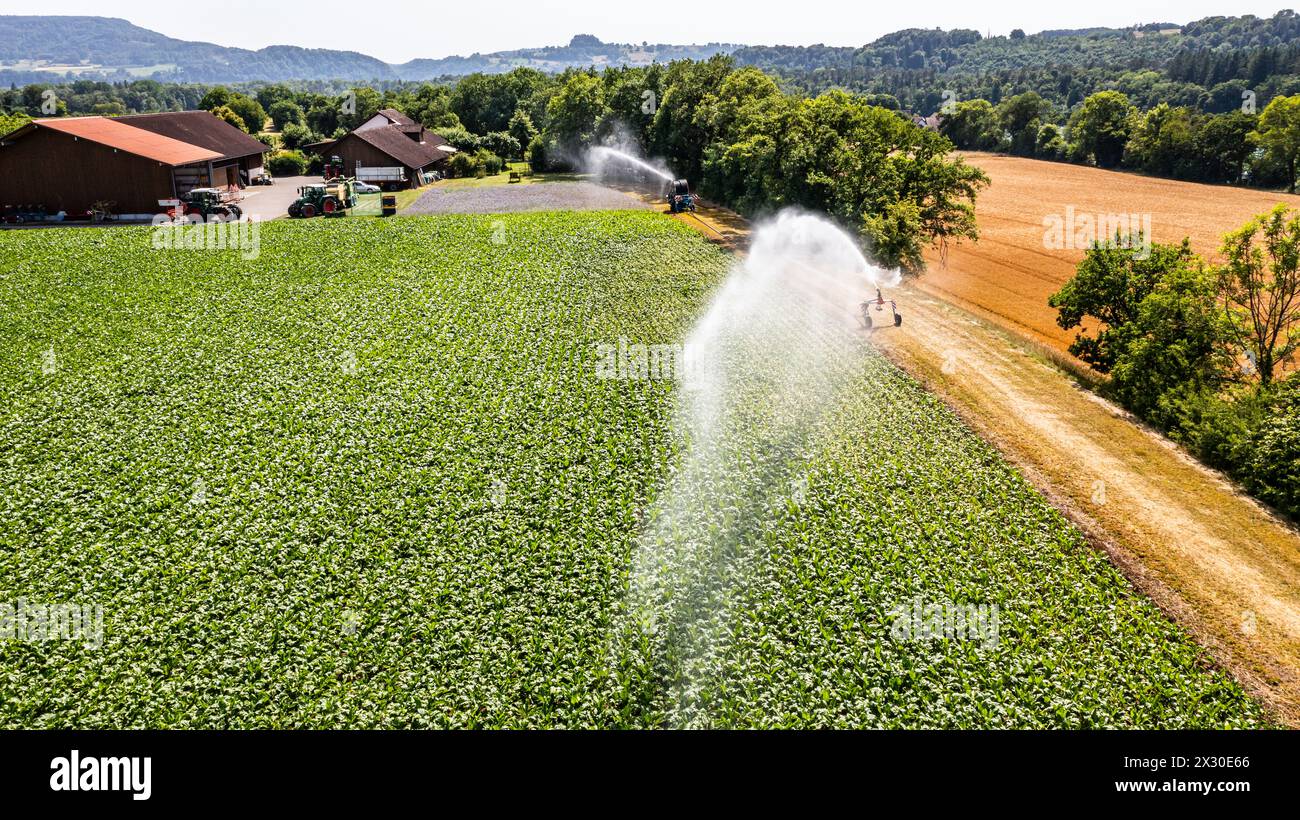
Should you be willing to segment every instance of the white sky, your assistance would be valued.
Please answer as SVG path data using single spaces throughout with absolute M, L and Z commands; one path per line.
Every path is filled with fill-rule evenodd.
M 1254 2 L 1250 0 L 1091 0 L 1075 3 L 1016 0 L 930 0 L 926 2 L 888 2 L 875 9 L 871 0 L 645 0 L 622 4 L 609 0 L 498 0 L 486 4 L 453 0 L 388 0 L 368 3 L 363 0 L 227 0 L 189 3 L 152 0 L 49 0 L 35 5 L 28 0 L 0 0 L 0 14 L 110 15 L 173 37 L 254 49 L 275 44 L 360 51 L 390 62 L 566 43 L 574 33 L 593 34 L 608 42 L 706 43 L 862 45 L 883 34 L 903 28 L 969 28 L 1002 35 L 1017 27 L 1031 33 L 1047 29 L 1129 25 L 1156 21 L 1182 23 L 1208 16 L 1273 15 L 1285 0 Z

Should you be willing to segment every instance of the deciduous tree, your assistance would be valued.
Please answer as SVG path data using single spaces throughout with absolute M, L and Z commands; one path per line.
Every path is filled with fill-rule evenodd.
M 1296 192 L 1297 173 L 1300 168 L 1300 95 L 1286 97 L 1276 97 L 1268 105 L 1260 116 L 1257 128 L 1252 137 L 1253 141 L 1265 151 L 1271 159 L 1285 169 L 1287 187 L 1290 192 Z
M 1218 268 L 1219 293 L 1228 309 L 1234 339 L 1252 359 L 1261 386 L 1267 387 L 1274 377 L 1277 366 L 1291 357 L 1300 345 L 1300 214 L 1285 205 L 1279 205 L 1270 212 L 1259 216 L 1240 229 L 1227 235 L 1221 251 L 1227 261 Z
M 1136 110 L 1125 95 L 1117 91 L 1109 90 L 1090 95 L 1071 117 L 1069 127 L 1070 137 L 1083 157 L 1091 156 L 1099 167 L 1112 168 L 1120 165 L 1133 125 L 1133 118 Z

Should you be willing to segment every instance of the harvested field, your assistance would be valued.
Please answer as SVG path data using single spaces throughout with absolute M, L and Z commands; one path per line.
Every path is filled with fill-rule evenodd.
M 648 205 L 628 195 L 588 182 L 551 182 L 526 185 L 501 185 L 476 188 L 444 189 L 435 186 L 402 212 L 406 214 L 491 213 L 560 210 L 603 210 L 648 209 Z
M 993 182 L 978 198 L 977 212 L 980 240 L 950 247 L 946 268 L 935 250 L 927 253 L 929 271 L 917 282 L 920 289 L 969 308 L 1021 334 L 1060 350 L 1066 350 L 1077 331 L 1063 331 L 1055 325 L 1056 312 L 1046 304 L 1049 296 L 1071 277 L 1084 252 L 1082 248 L 1050 249 L 1044 246 L 1045 219 L 1054 215 L 1064 220 L 1070 206 L 1076 215 L 1121 214 L 1149 215 L 1152 235 L 1157 242 L 1175 242 L 1189 236 L 1196 252 L 1216 259 L 1222 235 L 1281 202 L 1300 207 L 1300 197 L 1267 191 L 1181 182 L 1074 165 L 978 153 L 964 153 L 968 161 L 984 170 Z

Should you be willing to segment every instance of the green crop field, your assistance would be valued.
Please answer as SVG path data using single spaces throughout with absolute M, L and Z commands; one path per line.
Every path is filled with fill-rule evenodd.
M 154 250 L 148 228 L 0 232 L 0 599 L 102 605 L 104 643 L 0 641 L 0 724 L 9 727 L 654 727 L 658 726 L 1211 727 L 1260 725 L 1264 714 L 993 451 L 923 389 L 863 344 L 852 389 L 803 446 L 801 498 L 788 501 L 783 483 L 768 495 L 729 501 L 724 480 L 707 510 L 732 542 L 762 544 L 725 569 L 726 593 L 705 653 L 695 635 L 654 636 L 628 602 L 643 532 L 687 445 L 672 427 L 678 388 L 671 380 L 597 379 L 594 345 L 617 341 L 672 342 L 683 338 L 726 273 L 730 259 L 679 224 L 647 212 L 292 221 L 263 224 L 256 260 L 232 251 Z M 939 600 L 998 608 L 995 641 L 899 638 L 897 607 Z

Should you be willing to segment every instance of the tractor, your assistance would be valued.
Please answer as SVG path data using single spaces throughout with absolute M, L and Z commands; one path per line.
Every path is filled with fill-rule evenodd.
M 358 204 L 354 178 L 342 176 L 342 161 L 335 156 L 324 168 L 324 182 L 303 186 L 298 189 L 299 198 L 288 206 L 288 215 L 297 218 L 311 218 L 318 214 L 337 217 L 346 216 L 347 210 Z
M 223 220 L 242 217 L 242 209 L 236 204 L 223 201 L 222 192 L 214 188 L 195 188 L 179 196 L 176 204 L 169 207 L 166 213 L 173 220 L 183 217 L 197 216 L 206 221 L 214 219 Z
M 678 179 L 671 182 L 666 197 L 671 213 L 694 212 L 696 207 L 694 195 L 690 193 L 688 181 L 684 179 Z

